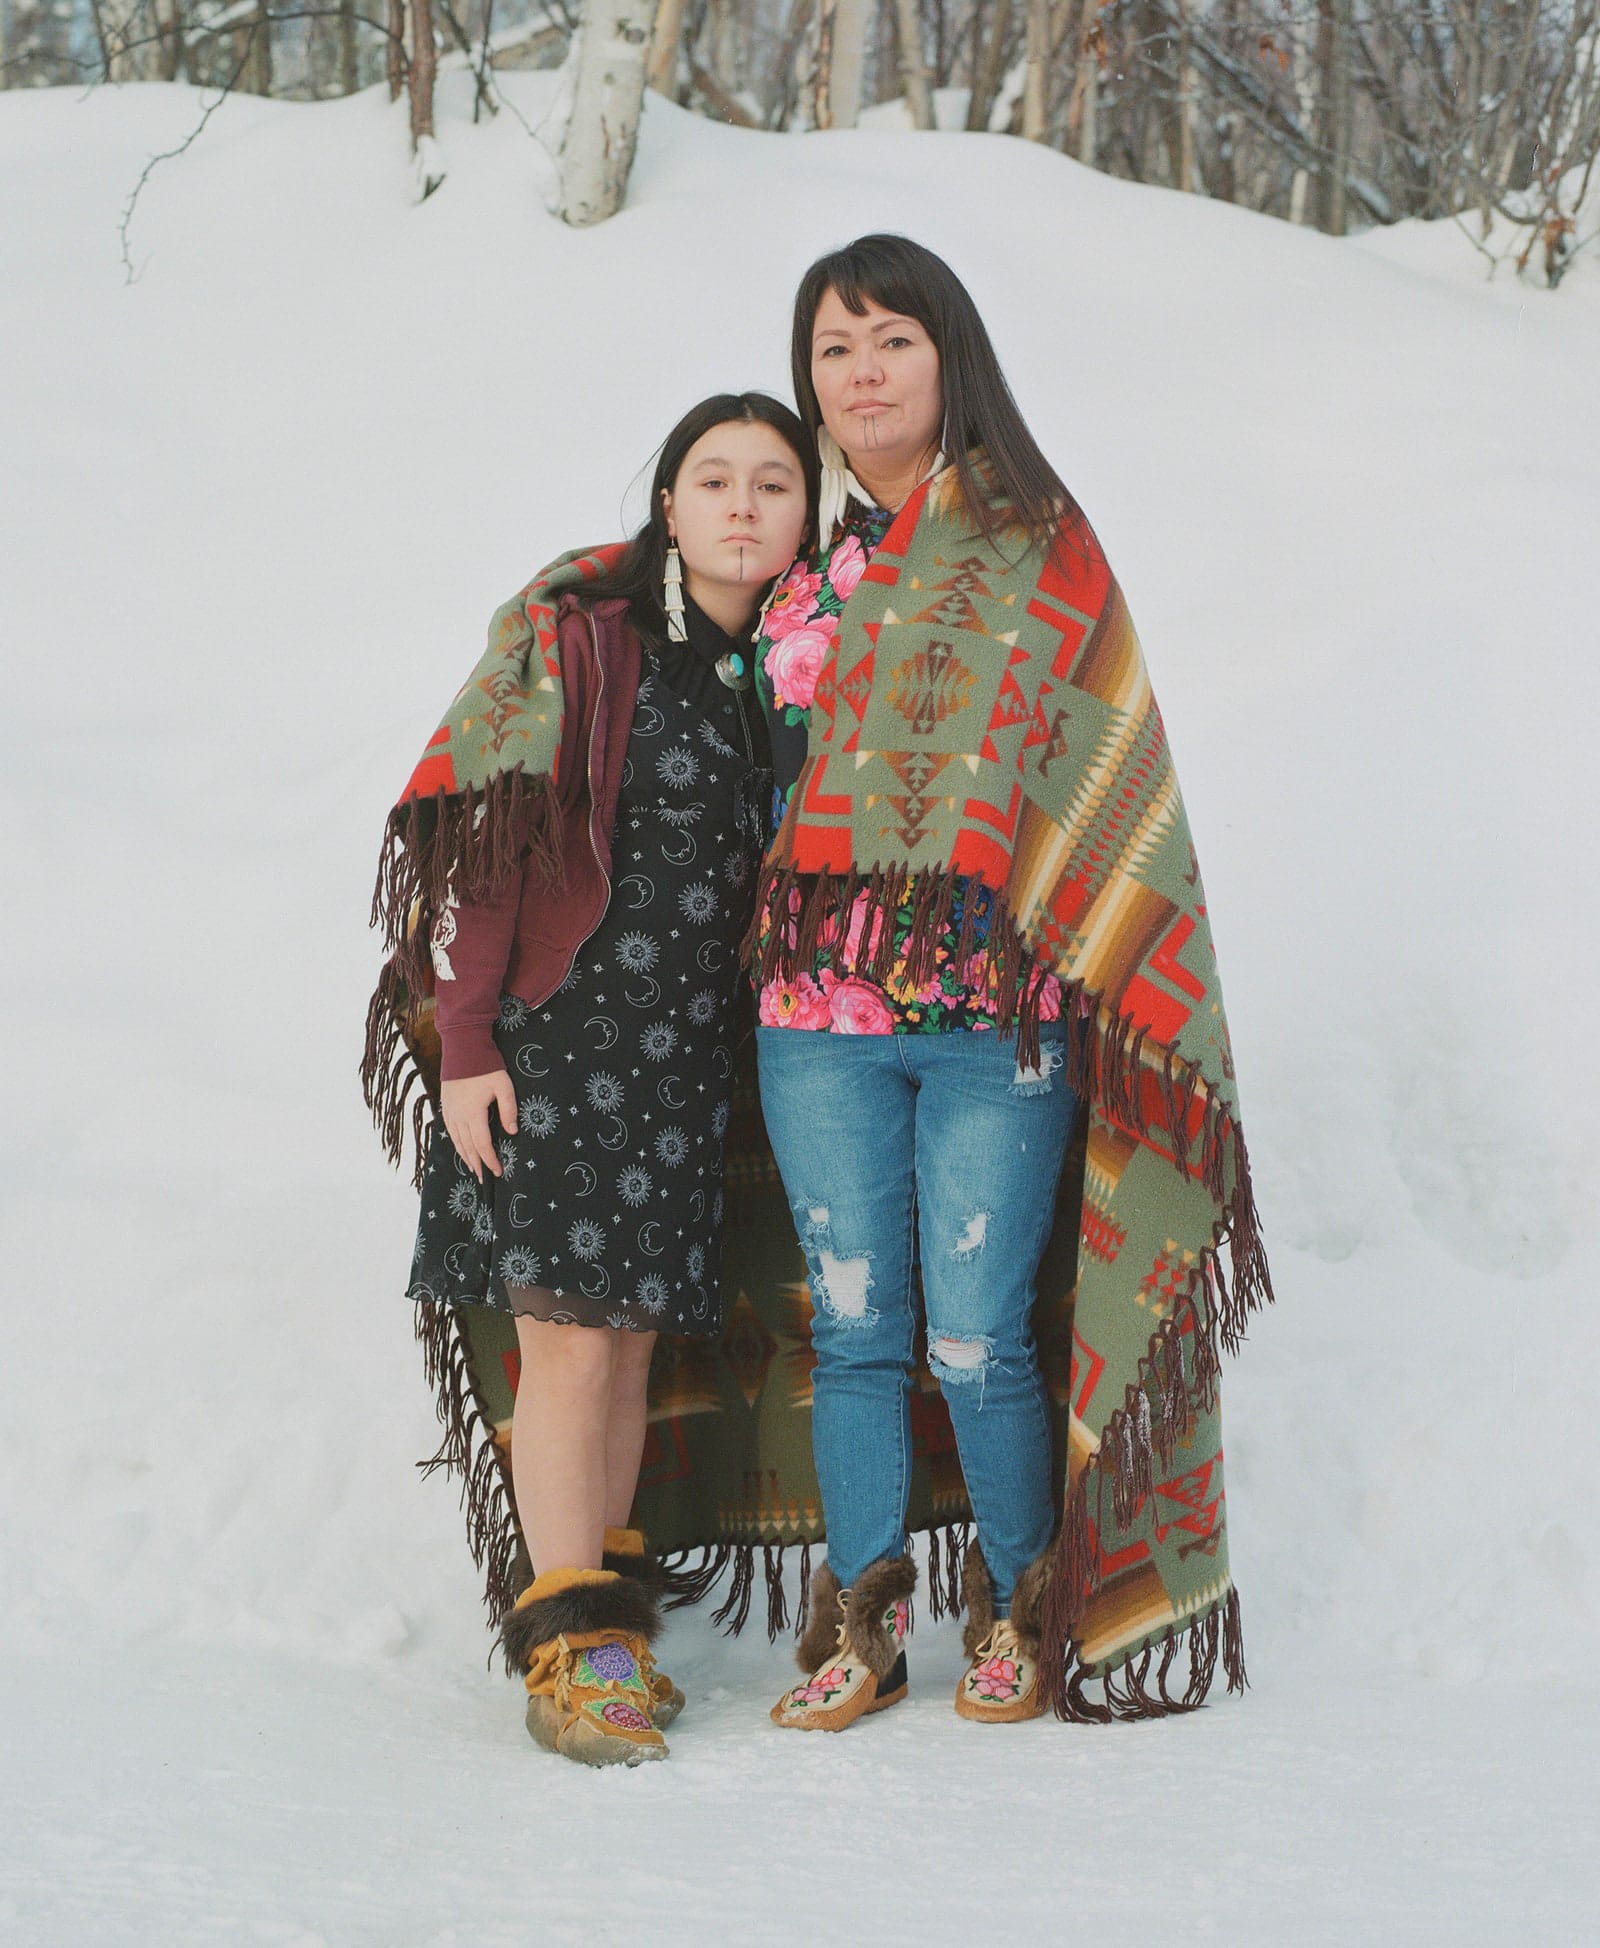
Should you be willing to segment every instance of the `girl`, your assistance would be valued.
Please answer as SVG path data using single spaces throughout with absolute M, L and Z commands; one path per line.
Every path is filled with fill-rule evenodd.
M 414 1045 L 436 1030 L 440 1104 L 421 1179 L 421 1214 L 409 1295 L 414 1301 L 499 1307 L 515 1315 L 521 1366 L 511 1440 L 516 1509 L 535 1575 L 502 1624 L 508 1661 L 527 1673 L 529 1731 L 546 1748 L 592 1765 L 657 1759 L 682 1697 L 651 1661 L 656 1612 L 637 1532 L 627 1529 L 645 1436 L 646 1383 L 656 1334 L 715 1335 L 720 1331 L 721 1170 L 732 1064 L 738 943 L 748 921 L 771 787 L 764 724 L 749 695 L 750 626 L 774 579 L 812 530 L 815 451 L 792 412 L 754 392 L 704 400 L 669 433 L 654 474 L 649 520 L 629 546 L 564 557 L 496 614 L 487 653 L 436 735 L 393 817 L 379 897 L 396 947 L 369 1031 L 369 1102 L 378 1094 L 385 1018 L 401 1018 Z M 395 1134 L 400 1106 L 378 1101 Z
M 954 1700 L 964 1718 L 1006 1723 L 1082 1702 L 1065 1673 L 1104 1675 L 1161 1642 L 1161 1693 L 1178 1632 L 1205 1626 L 1186 1703 L 1203 1696 L 1221 1627 L 1230 1681 L 1243 1676 L 1222 1531 L 1213 1344 L 1266 1289 L 1197 869 L 1138 645 L 1094 534 L 1019 416 L 971 297 L 942 259 L 902 237 L 867 236 L 811 266 L 796 297 L 792 349 L 794 392 L 824 465 L 818 545 L 778 586 L 757 649 L 757 682 L 772 734 L 778 825 L 753 928 L 762 1108 L 812 1277 L 813 1444 L 829 1542 L 798 1653 L 807 1676 L 770 1714 L 784 1728 L 838 1730 L 906 1694 L 905 1638 L 915 1572 L 906 1541 L 918 1252 L 928 1365 L 946 1400 L 977 1535 L 963 1566 L 969 1663 Z M 1036 1272 L 1058 1219 L 1080 1237 L 1076 1312 L 1051 1323 L 1073 1349 L 1066 1533 L 1056 1554 L 1051 1412 L 1034 1333 Z M 1081 1106 L 1088 1119 L 1088 1179 L 1062 1184 L 1063 1157 Z M 1220 1236 L 1231 1234 L 1235 1275 L 1230 1299 L 1216 1267 Z

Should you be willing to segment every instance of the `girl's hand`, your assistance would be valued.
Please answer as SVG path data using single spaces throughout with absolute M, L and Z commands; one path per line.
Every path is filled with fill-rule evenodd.
M 489 1111 L 491 1104 L 497 1108 L 502 1131 L 508 1135 L 517 1128 L 517 1109 L 514 1088 L 508 1073 L 503 1069 L 482 1075 L 443 1082 L 441 1093 L 443 1117 L 448 1134 L 459 1155 L 481 1185 L 483 1168 L 498 1177 L 502 1174 L 490 1128 Z

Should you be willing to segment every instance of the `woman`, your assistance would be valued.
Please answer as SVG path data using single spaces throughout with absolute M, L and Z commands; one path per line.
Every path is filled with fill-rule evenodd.
M 433 740 L 394 816 L 380 895 L 397 944 L 369 1036 L 368 1096 L 398 1136 L 399 1103 L 382 1101 L 385 1020 L 402 1017 L 418 1040 L 416 996 L 432 988 L 440 1109 L 426 1156 L 410 1298 L 429 1305 L 485 1305 L 514 1313 L 521 1364 L 510 1448 L 517 1514 L 535 1575 L 502 1623 L 508 1663 L 527 1672 L 529 1731 L 547 1748 L 591 1765 L 665 1757 L 661 1732 L 683 1700 L 650 1659 L 657 1614 L 637 1532 L 628 1528 L 645 1434 L 646 1385 L 656 1333 L 719 1334 L 722 1147 L 728 1116 L 739 940 L 748 922 L 770 788 L 762 715 L 748 698 L 750 626 L 773 581 L 811 530 L 817 467 L 796 416 L 763 394 L 706 399 L 669 433 L 654 474 L 649 520 L 630 545 L 562 559 L 496 614 L 488 652 Z M 413 897 L 421 918 L 403 932 Z
M 812 265 L 796 295 L 792 349 L 794 391 L 825 467 L 818 545 L 777 588 L 757 648 L 757 687 L 772 730 L 777 828 L 754 925 L 762 1108 L 812 1277 L 813 1435 L 829 1562 L 813 1579 L 799 1659 L 808 1676 L 772 1709 L 780 1727 L 837 1730 L 903 1697 L 913 1565 L 905 1538 L 919 1267 L 929 1367 L 947 1403 L 977 1536 L 963 1566 L 969 1661 L 955 1709 L 984 1722 L 1014 1722 L 1061 1703 L 1069 1637 L 1083 1673 L 1103 1675 L 1158 1641 L 1171 1650 L 1181 1629 L 1225 1630 L 1230 1681 L 1237 1665 L 1237 1609 L 1215 1535 L 1190 1533 L 1207 1574 L 1179 1559 L 1161 1532 L 1125 1537 L 1142 1594 L 1121 1612 L 1111 1578 L 1118 1524 L 1136 1524 L 1181 1441 L 1214 1468 L 1221 1522 L 1212 1345 L 1264 1288 L 1194 857 L 1138 647 L 1098 542 L 1018 414 L 970 295 L 939 257 L 902 237 L 868 236 Z M 1070 1524 L 1057 1556 L 1050 1414 L 1033 1327 L 1036 1274 L 1050 1234 L 1080 1097 L 1090 1124 L 1074 1357 Z M 1137 1216 L 1165 1227 L 1177 1270 L 1144 1263 Z M 1228 1310 L 1217 1303 L 1217 1240 L 1231 1232 L 1237 1278 Z M 1084 1346 L 1122 1383 L 1091 1403 Z

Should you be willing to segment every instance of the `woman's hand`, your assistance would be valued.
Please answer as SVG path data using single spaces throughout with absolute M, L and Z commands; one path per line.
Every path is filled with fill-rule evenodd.
M 441 1085 L 442 1111 L 446 1129 L 460 1157 L 481 1184 L 483 1168 L 498 1177 L 502 1174 L 490 1128 L 489 1111 L 491 1104 L 497 1108 L 502 1130 L 508 1135 L 517 1128 L 517 1109 L 514 1088 L 508 1073 L 503 1068 L 480 1076 L 446 1081 Z

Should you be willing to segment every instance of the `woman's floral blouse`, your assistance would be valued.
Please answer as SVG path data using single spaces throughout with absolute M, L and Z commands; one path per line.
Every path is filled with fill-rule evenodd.
M 997 1000 L 983 964 L 993 894 L 977 884 L 971 951 L 962 965 L 959 952 L 964 917 L 962 900 L 955 902 L 929 978 L 916 986 L 908 980 L 902 944 L 910 934 L 918 884 L 913 876 L 893 917 L 896 950 L 888 977 L 878 983 L 855 971 L 880 945 L 881 917 L 864 943 L 867 894 L 858 894 L 846 926 L 841 973 L 822 963 L 832 960 L 838 923 L 821 928 L 813 967 L 789 981 L 774 977 L 758 984 L 758 1017 L 764 1025 L 870 1034 L 993 1029 Z M 829 548 L 791 568 L 773 593 L 755 655 L 755 686 L 770 726 L 774 770 L 773 831 L 781 822 L 806 755 L 810 709 L 819 676 L 835 645 L 840 613 L 891 523 L 892 514 L 853 501 Z M 1060 985 L 1053 975 L 1038 975 L 1041 1020 L 1056 1019 L 1060 1009 Z M 758 936 L 764 943 L 777 920 L 769 900 Z

